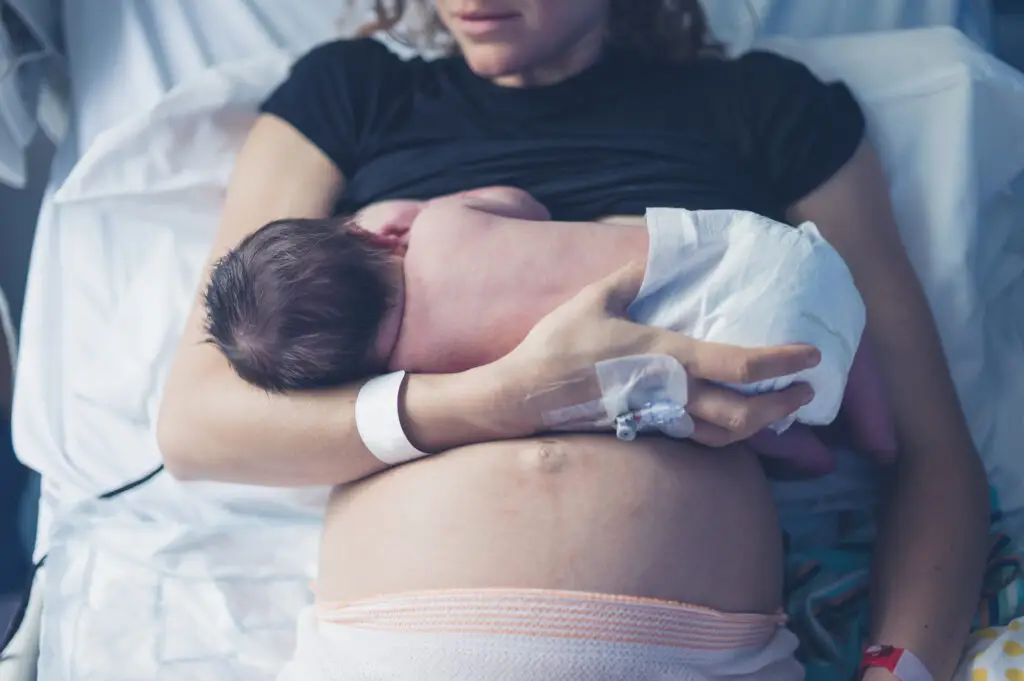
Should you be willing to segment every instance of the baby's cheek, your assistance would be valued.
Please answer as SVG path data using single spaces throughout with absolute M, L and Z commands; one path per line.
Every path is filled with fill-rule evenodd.
M 415 234 L 411 234 L 408 241 L 402 262 L 407 286 L 413 281 L 417 287 L 423 282 L 429 282 L 429 265 L 434 256 L 436 248 L 430 239 L 418 238 Z

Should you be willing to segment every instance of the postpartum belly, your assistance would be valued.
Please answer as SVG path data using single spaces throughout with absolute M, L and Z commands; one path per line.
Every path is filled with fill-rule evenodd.
M 590 591 L 679 601 L 731 612 L 775 612 L 781 603 L 782 559 L 780 532 L 767 481 L 755 458 L 741 450 L 707 450 L 683 443 L 655 439 L 624 444 L 604 435 L 474 445 L 397 468 L 355 485 L 335 490 L 326 516 L 317 593 L 321 600 L 341 601 L 405 591 L 503 587 Z

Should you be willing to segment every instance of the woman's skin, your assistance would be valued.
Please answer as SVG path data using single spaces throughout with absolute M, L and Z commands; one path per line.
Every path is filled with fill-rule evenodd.
M 872 634 L 874 641 L 915 651 L 937 679 L 950 678 L 962 652 L 977 605 L 988 546 L 988 482 L 963 416 L 927 300 L 902 245 L 890 203 L 888 186 L 875 151 L 865 141 L 852 159 L 829 182 L 796 204 L 790 211 L 791 222 L 812 220 L 849 265 L 867 308 L 866 338 L 870 343 L 885 387 L 901 450 L 891 477 L 887 503 L 879 522 L 880 535 L 875 554 Z M 872 677 L 893 678 L 887 672 L 871 670 Z
M 744 382 L 793 373 L 817 361 L 815 351 L 804 348 L 748 350 L 695 342 L 681 336 L 631 324 L 615 315 L 640 277 L 628 272 L 589 288 L 542 320 L 519 347 L 500 361 L 458 375 L 410 376 L 400 400 L 403 423 L 411 440 L 422 449 L 444 453 L 335 491 L 326 517 L 320 596 L 330 598 L 443 584 L 469 586 L 498 581 L 537 587 L 583 588 L 676 598 L 728 610 L 766 611 L 779 603 L 779 536 L 762 472 L 743 449 L 709 452 L 697 443 L 719 447 L 738 442 L 798 408 L 807 395 L 798 388 L 748 399 L 704 381 Z M 792 220 L 812 220 L 848 262 L 868 307 L 868 334 L 886 386 L 901 445 L 878 549 L 873 641 L 912 649 L 939 679 L 949 678 L 962 649 L 977 601 L 987 545 L 987 490 L 985 477 L 964 422 L 926 301 L 900 243 L 879 163 L 867 142 L 838 174 L 791 209 Z M 278 485 L 337 484 L 361 480 L 385 468 L 363 446 L 354 427 L 353 405 L 358 385 L 316 394 L 269 396 L 245 385 L 203 338 L 201 307 L 196 299 L 166 391 L 157 432 L 169 471 L 182 478 Z M 625 445 L 608 438 L 584 437 L 485 443 L 529 437 L 541 424 L 521 406 L 527 393 L 553 383 L 603 358 L 651 352 L 675 355 L 692 375 L 690 410 L 697 424 L 693 444 L 651 440 Z M 436 5 L 473 70 L 505 87 L 551 84 L 580 71 L 596 60 L 605 32 L 608 0 L 494 0 L 437 0 Z M 210 262 L 260 226 L 273 219 L 327 216 L 345 182 L 330 160 L 289 125 L 266 115 L 257 122 L 240 156 Z M 512 12 L 513 21 L 481 36 L 458 14 L 473 10 Z M 883 670 L 871 669 L 865 679 L 895 678 Z M 417 574 L 402 568 L 415 559 Z
M 685 602 L 729 612 L 773 614 L 781 607 L 783 561 L 779 527 L 768 486 L 756 458 L 738 448 L 711 453 L 698 446 L 655 439 L 638 446 L 598 436 L 480 444 L 461 448 L 440 456 L 399 467 L 346 488 L 336 488 L 326 515 L 317 588 L 317 599 L 333 602 L 414 590 L 487 587 L 540 588 L 618 594 Z

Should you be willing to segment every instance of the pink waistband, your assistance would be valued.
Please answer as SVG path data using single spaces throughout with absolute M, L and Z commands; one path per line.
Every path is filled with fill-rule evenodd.
M 745 614 L 724 613 L 706 608 L 667 601 L 578 592 L 538 590 L 485 589 L 481 590 L 452 590 L 404 593 L 343 603 L 317 603 L 319 621 L 367 630 L 418 633 L 457 633 L 571 639 L 645 645 L 657 645 L 700 650 L 728 650 L 765 647 L 786 619 L 783 615 Z

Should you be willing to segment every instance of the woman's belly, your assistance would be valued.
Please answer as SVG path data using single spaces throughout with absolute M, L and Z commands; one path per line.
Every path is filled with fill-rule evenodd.
M 340 601 L 404 591 L 461 588 L 535 588 L 597 592 L 680 601 L 732 612 L 775 612 L 781 603 L 782 557 L 780 533 L 767 482 L 755 458 L 742 450 L 704 450 L 693 445 L 660 439 L 623 444 L 606 436 L 575 436 L 549 439 L 474 445 L 396 468 L 355 485 L 335 490 L 326 515 L 318 588 L 321 600 Z

